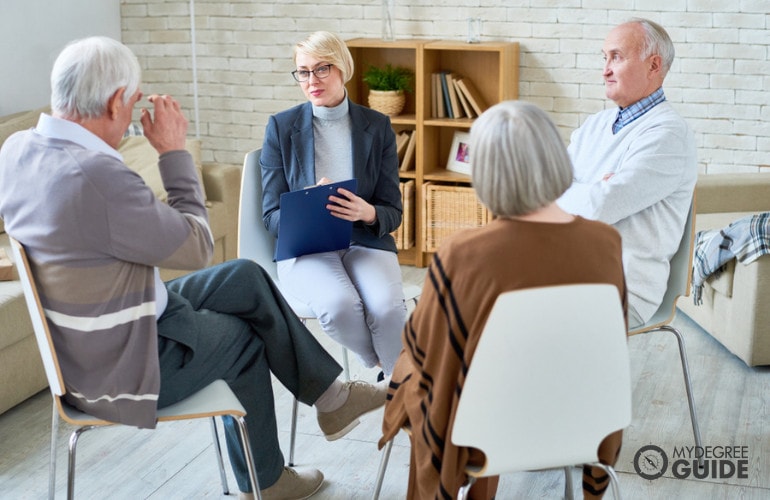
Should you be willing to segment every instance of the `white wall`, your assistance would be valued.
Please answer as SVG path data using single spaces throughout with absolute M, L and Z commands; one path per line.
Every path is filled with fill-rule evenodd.
M 66 43 L 77 38 L 93 35 L 105 35 L 120 40 L 121 35 L 120 14 L 120 0 L 0 0 L 0 66 L 4 75 L 0 79 L 0 116 L 48 104 L 50 95 L 49 75 L 55 58 Z
M 770 0 L 396 0 L 394 30 L 397 38 L 417 38 L 466 40 L 468 16 L 482 18 L 481 40 L 520 41 L 521 50 L 520 71 L 520 99 L 535 102 L 551 114 L 567 141 L 569 133 L 590 114 L 611 105 L 603 95 L 601 49 L 604 37 L 613 26 L 631 16 L 649 17 L 667 27 L 678 53 L 664 88 L 668 98 L 695 130 L 701 172 L 770 172 Z M 204 160 L 241 163 L 246 151 L 260 146 L 268 115 L 305 99 L 290 76 L 292 43 L 319 28 L 336 32 L 345 38 L 381 36 L 381 2 L 377 0 L 325 0 L 321 2 L 277 2 L 273 0 L 195 0 L 200 106 L 200 124 Z M 190 0 L 121 0 L 123 41 L 136 52 L 144 69 L 143 92 L 167 92 L 180 98 L 191 119 L 193 111 L 189 8 Z

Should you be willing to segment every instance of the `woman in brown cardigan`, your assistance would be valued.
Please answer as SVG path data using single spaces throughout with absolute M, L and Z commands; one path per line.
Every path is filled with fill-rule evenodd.
M 499 293 L 523 288 L 574 283 L 608 283 L 616 286 L 626 311 L 626 291 L 622 266 L 620 237 L 612 227 L 565 213 L 554 202 L 572 183 L 572 167 L 561 137 L 547 115 L 537 106 L 519 101 L 507 101 L 494 106 L 477 119 L 471 130 L 470 151 L 473 166 L 472 179 L 478 198 L 496 217 L 488 226 L 457 233 L 443 243 L 429 267 L 420 301 L 403 331 L 404 348 L 393 373 L 385 410 L 381 447 L 405 425 L 411 426 L 411 459 L 408 492 L 409 499 L 453 498 L 465 480 L 464 465 L 484 462 L 479 450 L 453 446 L 450 433 L 466 373 L 488 315 Z M 609 482 L 603 470 L 584 468 L 583 487 L 585 498 L 600 498 Z M 607 437 L 599 446 L 600 461 L 615 465 L 623 436 L 620 430 Z M 473 499 L 491 499 L 496 493 L 498 477 L 477 481 L 470 493 Z M 585 397 L 601 397 L 593 390 Z M 506 397 L 503 393 L 489 397 Z

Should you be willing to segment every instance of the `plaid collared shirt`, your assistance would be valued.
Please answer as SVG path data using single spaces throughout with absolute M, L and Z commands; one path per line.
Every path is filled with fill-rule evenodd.
M 650 95 L 625 108 L 619 108 L 617 116 L 612 128 L 614 134 L 621 130 L 624 126 L 632 122 L 646 113 L 658 104 L 666 100 L 662 87 Z

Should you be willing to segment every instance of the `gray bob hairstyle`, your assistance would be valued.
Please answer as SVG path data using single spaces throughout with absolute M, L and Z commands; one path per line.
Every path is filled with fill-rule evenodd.
M 354 70 L 354 64 L 352 56 L 346 44 L 340 37 L 333 33 L 326 31 L 317 31 L 309 35 L 304 40 L 297 43 L 294 48 L 294 60 L 296 63 L 296 57 L 298 53 L 302 53 L 332 64 L 339 69 L 342 75 L 343 83 L 347 83 L 352 78 Z
M 119 88 L 126 87 L 123 98 L 126 104 L 139 87 L 141 76 L 141 68 L 135 56 L 128 47 L 113 39 L 99 36 L 86 38 L 71 42 L 64 48 L 55 61 L 51 75 L 51 106 L 53 113 L 69 119 L 84 119 L 101 117 L 105 112 L 108 100 Z
M 553 203 L 571 185 L 573 177 L 572 166 L 564 144 L 554 124 L 543 110 L 533 104 L 521 101 L 504 101 L 488 109 L 474 123 L 471 129 L 469 151 L 472 163 L 472 182 L 479 199 L 496 216 L 516 216 L 526 214 Z

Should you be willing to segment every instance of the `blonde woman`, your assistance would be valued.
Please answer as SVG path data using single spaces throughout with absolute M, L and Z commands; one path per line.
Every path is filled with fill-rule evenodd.
M 280 194 L 312 185 L 357 178 L 356 194 L 343 189 L 329 199 L 337 205 L 328 205 L 333 216 L 353 222 L 351 243 L 348 249 L 307 255 L 277 262 L 279 277 L 287 292 L 310 306 L 325 332 L 336 341 L 355 353 L 365 367 L 381 367 L 383 376 L 389 376 L 401 349 L 401 332 L 406 316 L 400 269 L 394 240 L 390 235 L 401 223 L 402 212 L 395 138 L 388 116 L 348 100 L 345 85 L 354 71 L 352 57 L 344 41 L 331 32 L 314 32 L 294 47 L 294 61 L 297 68 L 292 74 L 308 101 L 269 118 L 260 160 L 264 187 L 263 218 L 267 229 L 277 237 L 281 221 Z

